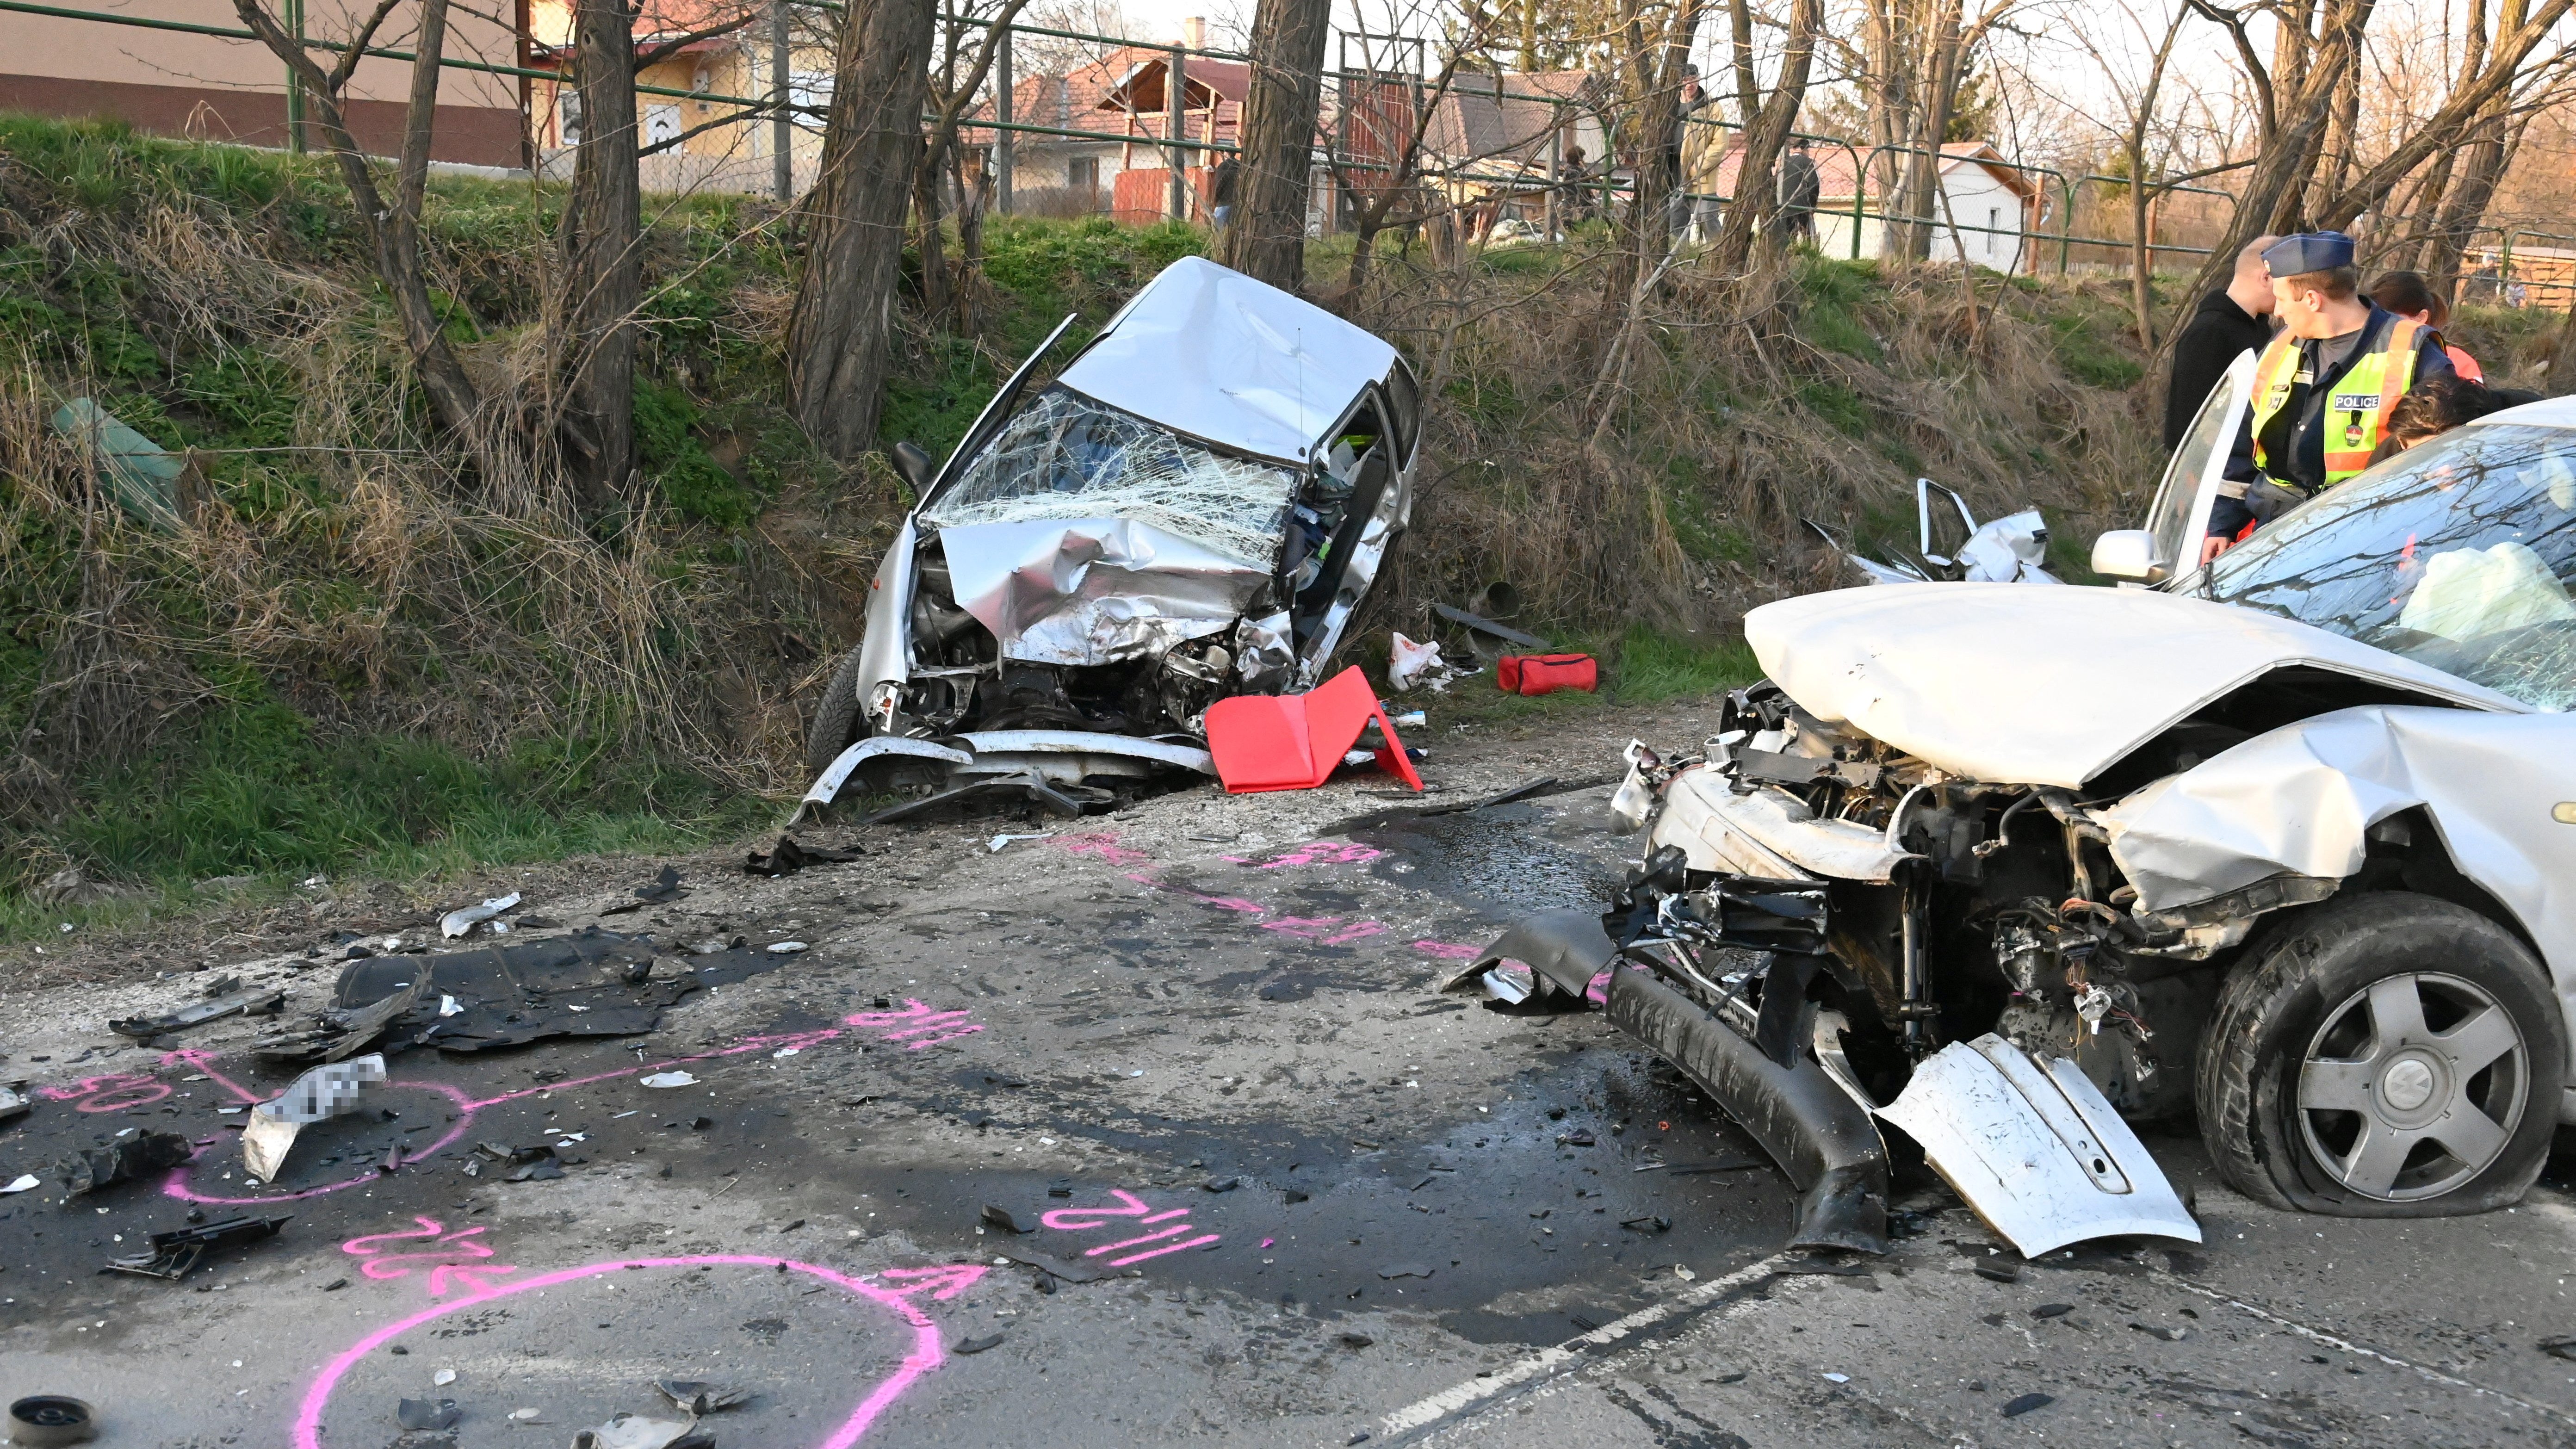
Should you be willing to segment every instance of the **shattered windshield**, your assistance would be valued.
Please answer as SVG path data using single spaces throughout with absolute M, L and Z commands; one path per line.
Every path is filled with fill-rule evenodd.
M 2428 441 L 2339 487 L 2220 557 L 2208 575 L 2211 597 L 2289 617 L 2406 656 L 2554 713 L 2576 706 L 2576 608 L 2567 586 L 2576 576 L 2576 430 L 2517 424 L 2468 426 Z
M 921 517 L 939 529 L 969 524 L 1108 517 L 1145 522 L 1255 568 L 1275 566 L 1284 542 L 1286 515 L 1298 475 L 1288 466 L 1226 455 L 1060 386 L 1046 391 L 1010 418 Z

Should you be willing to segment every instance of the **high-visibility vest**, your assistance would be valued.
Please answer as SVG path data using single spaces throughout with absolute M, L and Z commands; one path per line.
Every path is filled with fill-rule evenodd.
M 2332 388 L 2319 422 L 2325 431 L 2323 488 L 2334 486 L 2365 469 L 2384 432 L 2390 411 L 2412 386 L 2421 323 L 2405 318 L 2395 318 L 2379 349 L 2358 358 Z M 2275 337 L 2257 363 L 2251 420 L 2256 465 L 2268 476 L 2277 476 L 2266 456 L 2263 434 L 2270 420 L 2286 406 L 2294 388 L 2300 356 L 2299 340 L 2285 334 Z

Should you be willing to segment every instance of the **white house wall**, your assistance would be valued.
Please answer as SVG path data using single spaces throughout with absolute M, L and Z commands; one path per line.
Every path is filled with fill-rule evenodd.
M 2017 233 L 2027 215 L 2024 200 L 1982 166 L 1960 166 L 1943 177 L 1949 207 L 1935 227 L 1930 258 L 1935 261 L 1957 261 L 1963 246 L 1969 263 L 2008 274 L 2021 271 L 2025 260 L 2024 238 Z M 1818 246 L 1829 257 L 1853 256 L 1851 198 L 1826 199 L 1816 214 Z M 1860 258 L 1880 256 L 1884 225 L 1873 209 L 1860 223 Z M 1948 223 L 1955 218 L 1957 231 Z

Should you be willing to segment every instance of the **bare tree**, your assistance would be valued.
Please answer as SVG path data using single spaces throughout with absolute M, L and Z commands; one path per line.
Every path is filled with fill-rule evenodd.
M 1341 290 L 1355 296 L 1370 277 L 1377 238 L 1391 226 L 1418 224 L 1448 210 L 1447 203 L 1421 184 L 1429 131 L 1438 110 L 1452 90 L 1460 68 L 1484 49 L 1497 22 L 1491 15 L 1470 16 L 1468 32 L 1447 49 L 1440 68 L 1427 85 L 1418 86 L 1369 74 L 1351 79 L 1356 86 L 1370 93 L 1370 103 L 1363 108 L 1367 122 L 1381 119 L 1388 108 L 1380 103 L 1402 93 L 1406 106 L 1402 133 L 1377 170 L 1357 164 L 1328 145 L 1325 156 L 1338 193 L 1361 196 L 1352 219 L 1355 246 Z
M 1762 224 L 1768 219 L 1778 198 L 1773 172 L 1805 106 L 1817 34 L 1823 24 L 1823 0 L 1791 0 L 1787 38 L 1777 79 L 1767 98 L 1756 101 L 1759 89 L 1752 63 L 1750 40 L 1752 25 L 1750 0 L 1728 0 L 1735 38 L 1738 103 L 1745 127 L 1737 178 L 1707 260 L 1721 276 L 1743 272 Z
M 943 178 L 957 179 L 963 205 L 963 179 L 954 163 L 959 126 L 988 77 L 1008 27 L 1014 22 L 1029 0 L 1004 0 L 989 16 L 951 13 L 945 21 L 939 44 L 941 63 L 927 85 L 928 103 L 933 109 L 912 183 L 914 224 L 922 270 L 924 311 L 933 319 L 949 319 L 953 313 L 952 285 L 941 228 L 943 210 L 940 189 Z
M 378 0 L 340 46 L 338 57 L 327 72 L 314 58 L 315 45 L 288 33 L 262 0 L 233 0 L 237 16 L 300 80 L 312 109 L 312 122 L 334 159 L 371 250 L 375 270 L 400 319 L 416 376 L 440 427 L 471 440 L 479 400 L 476 389 L 445 337 L 424 272 L 419 230 L 447 26 L 448 0 L 422 0 L 413 46 L 414 58 L 401 153 L 395 165 L 393 196 L 388 200 L 378 186 L 374 164 L 352 135 L 345 108 L 347 87 L 362 59 L 401 0 Z M 485 447 L 475 446 L 487 465 L 493 461 Z
M 2142 347 L 2155 347 L 2152 213 L 2162 188 L 2153 180 L 2166 158 L 2161 154 L 2150 157 L 2150 143 L 2159 122 L 2159 102 L 2176 46 L 2190 12 L 2179 3 L 2169 12 L 2160 38 L 2134 7 L 2122 0 L 2117 9 L 2128 33 L 2105 45 L 2087 31 L 2078 30 L 2081 45 L 2093 57 L 2123 114 L 2117 139 L 2130 223 L 2133 327 Z M 2127 65 L 2141 49 L 2146 52 L 2144 76 L 2132 76 Z
M 853 459 L 873 447 L 891 351 L 894 303 L 901 262 L 906 203 L 923 149 L 921 123 L 934 25 L 935 0 L 850 0 L 836 47 L 834 93 L 826 126 L 820 176 L 802 211 L 808 230 L 806 253 L 787 339 L 787 362 L 802 424 L 817 443 L 838 458 Z
M 1869 141 L 1886 155 L 1881 252 L 1891 257 L 1928 260 L 1934 228 L 1933 208 L 1941 201 L 1941 149 L 1950 128 L 1966 68 L 1993 28 L 2005 21 L 2021 0 L 1992 0 L 1971 20 L 1962 0 L 1868 0 L 1864 21 L 1865 88 L 1869 102 Z
M 1239 171 L 1234 208 L 1219 242 L 1219 260 L 1239 271 L 1289 291 L 1304 292 L 1304 239 L 1326 43 L 1331 29 L 1332 0 L 1260 0 L 1251 39 L 1249 88 L 1242 112 Z

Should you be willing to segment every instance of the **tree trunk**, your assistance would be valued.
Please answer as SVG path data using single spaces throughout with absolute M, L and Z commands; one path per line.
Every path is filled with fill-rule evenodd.
M 634 20 L 621 0 L 580 0 L 575 15 L 575 81 L 581 103 L 582 130 L 564 223 L 563 301 L 559 309 L 566 351 L 557 354 L 565 385 L 563 438 L 577 485 L 591 508 L 605 507 L 626 491 L 637 467 L 633 407 L 637 343 L 634 324 L 642 293 L 638 115 L 634 79 Z
M 2422 270 L 2435 293 L 2447 298 L 2455 288 L 2462 257 L 2479 226 L 2506 168 L 2511 148 L 2507 139 L 2507 122 L 2501 104 L 2481 123 L 2470 144 L 2458 152 L 2444 152 L 2444 161 L 2457 155 L 2457 180 L 2445 197 L 2424 253 Z
M 1905 183 L 1901 189 L 1899 214 L 1905 218 L 1894 232 L 1901 257 L 1918 262 L 1930 259 L 1937 207 L 1946 202 L 1940 166 L 1942 146 L 1955 106 L 1964 49 L 1960 0 L 1938 0 L 1922 64 L 1921 95 L 1915 112 L 1921 126 L 1904 158 Z
M 1822 0 L 1793 0 L 1780 74 L 1770 96 L 1755 110 L 1748 110 L 1737 179 L 1709 257 L 1711 268 L 1723 277 L 1744 271 L 1760 228 L 1770 214 L 1779 194 L 1773 171 L 1802 110 L 1812 67 L 1813 42 L 1824 17 Z M 1744 0 L 1736 0 L 1734 14 L 1745 14 Z
M 1321 100 L 1323 65 L 1332 12 L 1330 0 L 1259 0 L 1250 49 L 1250 84 L 1243 107 L 1234 207 L 1219 240 L 1218 260 L 1229 267 L 1286 291 L 1305 291 L 1304 245 L 1314 139 Z
M 942 232 L 944 209 L 941 196 L 941 179 L 936 161 L 926 143 L 915 169 L 912 202 L 915 245 L 921 276 L 922 307 L 925 320 L 936 326 L 948 318 L 951 288 Z
M 890 356 L 906 206 L 921 145 L 920 126 L 935 13 L 934 0 L 853 0 L 844 16 L 835 62 L 835 88 L 818 179 L 805 204 L 810 238 L 785 349 L 801 421 L 814 441 L 838 458 L 853 459 L 873 447 Z

